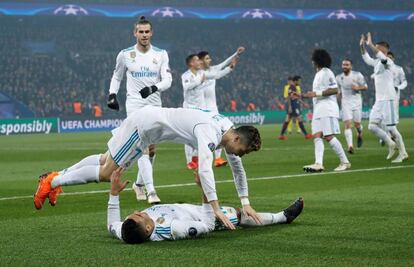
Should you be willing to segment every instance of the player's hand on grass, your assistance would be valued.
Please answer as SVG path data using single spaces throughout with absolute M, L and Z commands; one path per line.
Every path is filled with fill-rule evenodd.
M 242 55 L 240 54 L 244 53 L 245 49 L 244 47 L 238 47 L 237 51 L 237 55 Z
M 224 214 L 221 210 L 222 209 L 215 209 L 214 212 L 216 218 L 221 221 L 224 226 L 228 229 L 233 230 L 235 229 L 235 227 L 230 221 Z
M 244 215 L 251 217 L 257 224 L 262 224 L 262 222 L 256 211 L 249 205 L 243 205 L 243 211 Z
M 123 182 L 121 179 L 124 169 L 122 167 L 118 167 L 111 175 L 111 189 L 110 191 L 111 195 L 115 196 L 119 195 L 120 192 L 123 191 L 128 184 L 129 182 L 128 180 Z
M 116 110 L 119 111 L 119 104 L 116 97 L 116 94 L 112 93 L 114 94 L 110 94 L 108 98 L 107 105 L 110 109 Z
M 158 89 L 157 86 L 154 85 L 150 86 L 145 87 L 139 91 L 139 92 L 141 96 L 141 97 L 145 99 L 146 98 L 150 95 L 154 93 L 159 90 Z

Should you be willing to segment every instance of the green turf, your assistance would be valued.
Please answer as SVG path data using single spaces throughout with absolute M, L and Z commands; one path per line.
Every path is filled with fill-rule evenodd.
M 136 266 L 270 266 L 285 265 L 302 266 L 306 265 L 323 266 L 414 266 L 414 164 L 412 160 L 394 166 L 385 160 L 386 149 L 379 146 L 377 140 L 366 130 L 364 147 L 350 157 L 353 170 L 400 166 L 405 168 L 373 170 L 335 174 L 295 176 L 284 179 L 252 180 L 249 184 L 251 204 L 259 211 L 279 211 L 300 195 L 306 200 L 303 214 L 292 224 L 240 230 L 215 232 L 202 239 L 171 242 L 155 242 L 132 246 L 111 238 L 106 230 L 106 213 L 107 193 L 102 193 L 61 196 L 56 207 L 47 206 L 39 212 L 34 209 L 31 196 L 36 188 L 36 176 L 47 170 L 58 170 L 74 163 L 85 156 L 105 151 L 109 133 L 90 133 L 80 134 L 0 136 L 0 199 L 22 195 L 22 199 L 0 200 L 0 266 L 59 266 L 63 265 Z M 245 157 L 244 163 L 248 176 L 252 178 L 303 174 L 301 167 L 313 162 L 313 143 L 296 134 L 290 135 L 288 141 L 277 141 L 279 126 L 260 126 L 263 139 L 263 150 Z M 165 185 L 193 182 L 192 172 L 185 170 L 183 145 L 163 144 L 159 146 L 155 170 L 156 185 Z M 195 186 L 158 188 L 159 197 L 166 203 L 181 202 L 198 203 L 199 191 Z M 219 198 L 223 204 L 238 206 L 239 202 L 232 183 L 221 183 L 217 185 Z M 126 216 L 131 211 L 148 207 L 144 202 L 137 204 L 132 191 L 126 191 L 121 195 L 122 216 Z M 403 120 L 400 125 L 409 153 L 414 154 L 414 120 Z M 65 192 L 75 192 L 108 189 L 109 184 L 90 184 L 65 188 Z M 324 166 L 330 171 L 339 163 L 327 143 Z M 217 180 L 231 180 L 231 173 L 227 167 L 215 170 Z M 133 180 L 136 174 L 136 167 L 126 173 L 125 178 Z

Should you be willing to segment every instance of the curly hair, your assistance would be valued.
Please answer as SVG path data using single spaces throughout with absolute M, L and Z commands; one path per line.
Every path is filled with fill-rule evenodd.
M 260 150 L 261 146 L 261 138 L 258 129 L 252 126 L 241 126 L 235 129 L 235 131 L 239 134 L 241 138 L 241 142 L 247 145 L 249 151 L 256 151 Z
M 330 68 L 332 61 L 329 53 L 324 49 L 315 49 L 313 52 L 312 56 L 312 60 L 317 67 L 319 68 L 323 68 L 325 67 Z

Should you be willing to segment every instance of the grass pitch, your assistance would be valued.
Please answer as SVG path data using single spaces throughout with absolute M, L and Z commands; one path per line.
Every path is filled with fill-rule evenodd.
M 46 206 L 40 211 L 34 210 L 32 196 L 36 187 L 38 175 L 47 170 L 59 170 L 76 162 L 85 156 L 105 151 L 110 133 L 100 133 L 4 136 L 0 136 L 0 266 L 62 266 L 66 265 L 77 266 L 133 266 L 268 266 L 285 265 L 302 266 L 306 265 L 323 266 L 414 266 L 414 163 L 412 159 L 396 166 L 385 160 L 387 149 L 380 147 L 375 137 L 365 129 L 365 145 L 349 157 L 352 164 L 352 170 L 344 173 L 330 173 L 339 163 L 329 146 L 325 144 L 325 161 L 326 173 L 314 175 L 303 174 L 302 166 L 314 162 L 313 142 L 295 133 L 291 134 L 288 141 L 277 141 L 280 128 L 274 125 L 260 126 L 263 142 L 263 150 L 246 156 L 243 161 L 249 178 L 250 200 L 256 211 L 278 211 L 286 207 L 299 195 L 305 198 L 305 212 L 292 224 L 231 231 L 215 232 L 201 239 L 170 242 L 150 242 L 140 245 L 127 245 L 111 237 L 106 230 L 107 193 L 98 191 L 109 189 L 109 184 L 91 184 L 64 188 L 65 193 L 75 193 L 60 196 L 57 207 Z M 193 181 L 192 173 L 185 169 L 183 145 L 163 144 L 159 147 L 155 167 L 155 180 L 160 198 L 165 203 L 185 202 L 198 204 L 200 193 L 196 186 L 181 186 Z M 229 168 L 215 169 L 217 184 L 219 198 L 222 204 L 240 206 L 234 186 Z M 123 217 L 134 210 L 149 207 L 145 202 L 136 203 L 133 191 L 129 190 L 121 194 L 121 209 Z M 404 137 L 409 154 L 414 155 L 414 120 L 403 120 L 399 127 Z M 135 166 L 124 175 L 125 179 L 135 180 L 137 170 Z M 165 187 L 174 183 L 175 187 Z

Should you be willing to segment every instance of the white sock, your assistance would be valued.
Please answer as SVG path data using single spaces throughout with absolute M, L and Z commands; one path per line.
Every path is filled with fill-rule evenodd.
M 323 165 L 324 148 L 324 144 L 322 138 L 316 138 L 314 139 L 315 151 L 315 163 L 317 163 Z
M 59 172 L 59 174 L 64 174 L 80 168 L 86 166 L 96 165 L 100 165 L 100 160 L 101 154 L 97 154 L 95 155 L 91 155 L 87 157 L 86 157 L 77 163 Z
M 333 137 L 329 142 L 332 148 L 339 158 L 341 163 L 349 163 L 348 159 L 347 158 L 344 150 L 341 144 L 337 138 L 335 137 Z
M 261 220 L 262 224 L 258 224 L 249 216 L 245 216 L 243 212 L 241 212 L 240 226 L 261 226 L 275 224 L 279 224 L 286 223 L 287 219 L 283 211 L 275 214 L 271 213 L 257 213 Z
M 151 163 L 149 159 L 149 155 L 143 154 L 138 160 L 138 166 L 139 170 L 138 177 L 139 180 L 141 176 L 142 178 L 143 184 L 144 184 L 148 193 L 149 194 L 153 192 L 155 192 L 155 190 L 153 182 L 153 169 Z
M 349 147 L 353 146 L 352 129 L 350 128 L 346 129 L 345 129 L 344 133 L 345 137 L 348 147 Z
M 191 146 L 185 145 L 185 150 L 186 162 L 188 163 L 192 161 L 193 152 L 193 148 Z
M 368 129 L 375 135 L 380 139 L 384 141 L 387 145 L 391 144 L 393 142 L 389 135 L 388 135 L 386 131 L 385 131 L 377 125 L 375 124 L 371 124 L 371 122 L 368 126 Z
M 215 159 L 220 158 L 221 157 L 222 149 L 216 149 L 214 153 L 215 153 Z
M 395 139 L 395 144 L 396 142 L 400 154 L 407 154 L 404 142 L 402 136 L 398 130 L 396 126 L 390 126 L 389 125 L 388 130 Z
M 60 174 L 53 179 L 51 184 L 53 189 L 54 187 L 61 186 L 73 185 L 84 184 L 94 182 L 99 182 L 99 172 L 100 166 L 94 165 L 90 165 L 88 166 L 84 166 L 80 168 L 74 170 L 70 172 L 67 172 L 63 174 Z

